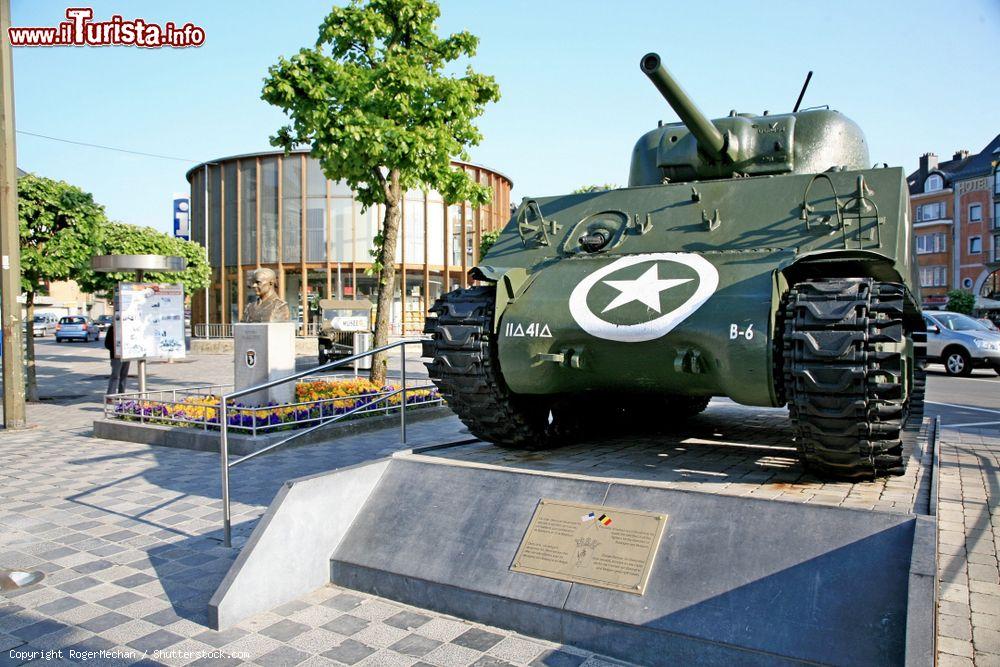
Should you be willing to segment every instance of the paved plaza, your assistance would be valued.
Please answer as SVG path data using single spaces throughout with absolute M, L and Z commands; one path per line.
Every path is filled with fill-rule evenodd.
M 63 649 L 63 664 L 78 664 L 68 650 L 111 652 L 92 664 L 185 664 L 338 665 L 599 665 L 620 663 L 585 652 L 331 586 L 220 633 L 207 629 L 207 602 L 238 552 L 221 547 L 218 456 L 212 454 L 90 438 L 91 421 L 98 417 L 108 367 L 105 350 L 94 345 L 55 345 L 47 341 L 39 345 L 39 374 L 43 401 L 28 407 L 33 429 L 0 434 L 0 568 L 39 570 L 47 575 L 41 583 L 0 597 L 0 665 L 45 662 L 45 650 Z M 924 511 L 930 501 L 931 451 L 915 458 L 904 477 L 856 484 L 825 483 L 802 474 L 788 448 L 788 423 L 782 410 L 759 410 L 717 400 L 686 429 L 649 438 L 622 438 L 540 454 L 512 453 L 481 443 L 427 453 L 457 460 L 576 474 L 649 480 L 658 486 L 890 511 Z M 939 498 L 940 544 L 939 664 L 1000 665 L 1000 580 L 996 555 L 1000 536 L 1000 378 L 984 373 L 957 380 L 934 373 L 930 379 L 928 414 L 942 416 Z M 284 480 L 380 458 L 400 449 L 397 430 L 387 430 L 274 453 L 234 469 L 232 478 L 234 534 L 241 545 Z M 172 364 L 150 364 L 150 387 L 189 386 L 231 380 L 231 358 L 207 356 Z M 410 447 L 465 437 L 457 418 L 411 424 Z
M 752 409 L 725 399 L 715 399 L 706 412 L 691 420 L 655 434 L 632 434 L 604 437 L 545 452 L 525 452 L 501 449 L 487 443 L 430 451 L 428 455 L 452 460 L 534 470 L 640 481 L 645 485 L 666 488 L 883 511 L 928 513 L 933 451 L 915 448 L 905 475 L 858 483 L 825 481 L 803 471 L 797 461 L 792 442 L 792 429 L 785 409 Z

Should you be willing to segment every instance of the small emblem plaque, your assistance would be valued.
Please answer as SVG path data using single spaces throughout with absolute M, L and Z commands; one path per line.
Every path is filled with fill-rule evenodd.
M 641 511 L 542 499 L 538 504 L 514 559 L 510 570 L 643 595 L 667 520 L 667 515 Z

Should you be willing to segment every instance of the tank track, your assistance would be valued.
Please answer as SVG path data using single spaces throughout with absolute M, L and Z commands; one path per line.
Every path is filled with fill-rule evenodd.
M 492 331 L 495 297 L 495 286 L 481 286 L 451 292 L 439 298 L 430 310 L 436 317 L 426 319 L 424 333 L 432 334 L 432 339 L 423 341 L 423 356 L 431 360 L 425 363 L 430 375 L 451 408 L 476 437 L 504 446 L 535 450 L 548 448 L 558 444 L 558 428 L 549 421 L 549 405 L 512 394 L 500 373 Z
M 923 416 L 925 334 L 907 331 L 903 321 L 905 288 L 897 283 L 878 282 L 868 278 L 841 278 L 799 282 L 791 288 L 785 305 L 782 344 L 783 386 L 800 458 L 807 467 L 824 475 L 853 478 L 903 474 Z M 907 355 L 908 340 L 913 343 L 913 357 Z

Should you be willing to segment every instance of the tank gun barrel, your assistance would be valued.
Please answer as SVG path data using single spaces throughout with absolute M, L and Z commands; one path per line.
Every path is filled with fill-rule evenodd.
M 695 137 L 699 146 L 703 152 L 718 161 L 731 161 L 732 157 L 725 137 L 697 107 L 663 65 L 660 56 L 655 53 L 647 53 L 640 61 L 640 69 L 648 77 L 678 115 L 683 123 Z

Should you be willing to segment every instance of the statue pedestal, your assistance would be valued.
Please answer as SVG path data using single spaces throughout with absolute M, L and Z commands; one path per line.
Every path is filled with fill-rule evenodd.
M 291 375 L 295 369 L 295 324 L 291 322 L 272 322 L 268 323 L 245 323 L 233 325 L 234 345 L 234 384 L 237 391 L 252 386 Z M 264 405 L 268 403 L 288 404 L 294 401 L 295 382 L 290 382 L 279 386 L 244 396 L 235 402 L 249 405 Z

